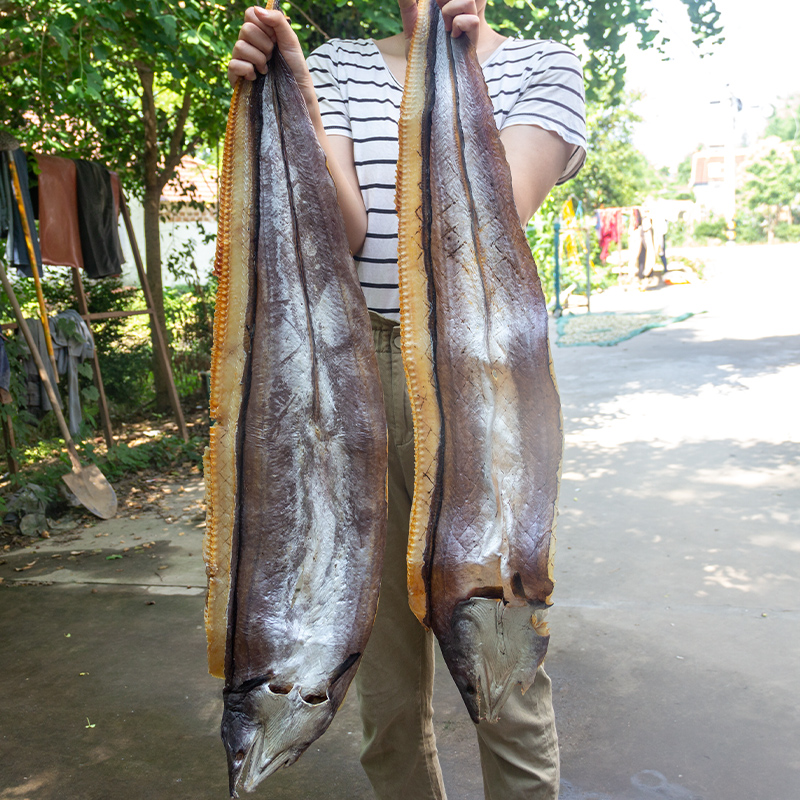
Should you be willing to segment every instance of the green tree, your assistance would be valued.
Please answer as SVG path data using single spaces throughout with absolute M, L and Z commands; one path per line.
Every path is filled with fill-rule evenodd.
M 635 125 L 642 120 L 634 109 L 639 96 L 624 94 L 616 105 L 611 102 L 608 86 L 602 99 L 587 103 L 587 121 L 588 139 L 587 158 L 584 167 L 577 177 L 555 193 L 557 199 L 573 194 L 588 212 L 603 206 L 613 207 L 638 204 L 662 185 L 661 177 L 644 156 L 634 145 L 632 139 Z
M 12 129 L 27 148 L 92 158 L 119 172 L 124 185 L 141 198 L 144 206 L 145 255 L 147 275 L 158 315 L 164 325 L 161 250 L 159 234 L 160 197 L 183 157 L 217 145 L 223 135 L 229 90 L 224 71 L 225 59 L 240 23 L 240 8 L 207 0 L 73 0 L 67 3 L 50 0 L 5 0 L 0 7 L 0 39 L 4 55 L 0 61 L 0 124 Z M 158 408 L 168 408 L 166 378 L 156 357 L 154 367 Z
M 784 210 L 796 204 L 800 190 L 800 149 L 787 147 L 781 150 L 773 149 L 765 156 L 749 166 L 747 172 L 749 177 L 744 186 L 745 205 L 761 219 L 763 226 L 766 230 L 768 243 L 773 241 L 776 227 Z
M 800 141 L 800 100 L 796 96 L 786 103 L 784 107 L 776 112 L 769 121 L 765 130 L 765 137 L 778 136 L 784 141 Z

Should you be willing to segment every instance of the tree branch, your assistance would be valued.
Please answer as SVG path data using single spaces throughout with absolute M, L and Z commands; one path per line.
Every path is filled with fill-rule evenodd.
M 135 66 L 142 86 L 142 112 L 144 132 L 144 152 L 145 186 L 156 186 L 158 179 L 158 164 L 159 158 L 156 108 L 153 90 L 154 76 L 153 69 L 138 61 Z

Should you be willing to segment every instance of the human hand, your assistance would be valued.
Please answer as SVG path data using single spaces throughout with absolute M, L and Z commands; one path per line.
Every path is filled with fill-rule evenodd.
M 451 33 L 452 38 L 457 38 L 465 33 L 477 48 L 480 25 L 480 19 L 477 0 L 437 0 L 442 12 L 446 31 Z
M 477 0 L 436 0 L 442 11 L 446 30 L 450 32 L 454 39 L 465 33 L 477 47 L 480 24 L 480 18 Z M 412 36 L 417 17 L 417 0 L 398 0 L 407 48 Z M 481 10 L 485 7 L 485 3 L 481 3 Z
M 259 7 L 249 7 L 245 13 L 245 21 L 240 30 L 238 39 L 234 46 L 228 68 L 228 78 L 233 86 L 239 77 L 249 80 L 254 80 L 257 72 L 265 74 L 267 70 L 267 64 L 276 45 L 305 95 L 309 87 L 313 91 L 313 85 L 299 41 L 286 16 L 280 10 L 269 10 Z

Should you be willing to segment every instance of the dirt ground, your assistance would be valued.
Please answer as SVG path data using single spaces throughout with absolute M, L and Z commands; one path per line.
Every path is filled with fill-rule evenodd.
M 198 491 L 202 492 L 202 474 L 199 464 L 187 460 L 164 469 L 149 468 L 112 481 L 118 501 L 117 519 L 134 520 L 151 513 L 169 523 L 179 516 L 192 513 L 201 522 L 205 513 L 203 502 L 195 497 Z M 79 530 L 96 526 L 99 520 L 83 507 L 63 502 L 48 510 L 48 528 L 39 535 L 30 536 L 22 533 L 16 523 L 0 524 L 0 566 L 4 556 L 23 548 L 35 547 L 39 540 L 65 542 L 74 540 Z M 132 447 L 165 435 L 178 436 L 177 425 L 170 417 L 116 423 L 113 431 L 116 445 L 123 443 Z M 208 413 L 204 410 L 194 410 L 185 417 L 190 437 L 207 438 L 209 426 Z M 98 433 L 92 442 L 96 452 L 102 455 L 106 450 L 105 439 Z M 8 475 L 0 483 L 0 494 L 8 498 L 12 492 Z M 190 496 L 187 507 L 181 507 L 180 498 Z M 185 495 L 188 488 L 191 495 Z M 65 465 L 64 473 L 69 472 Z

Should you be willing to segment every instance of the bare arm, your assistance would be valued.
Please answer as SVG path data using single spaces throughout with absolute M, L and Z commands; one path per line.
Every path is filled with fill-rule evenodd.
M 293 73 L 303 96 L 320 144 L 326 156 L 328 168 L 336 185 L 338 202 L 343 216 L 351 252 L 356 253 L 363 244 L 366 233 L 367 216 L 355 169 L 352 140 L 341 136 L 328 136 L 325 132 L 312 79 L 298 40 L 287 19 L 280 11 L 270 11 L 250 7 L 245 13 L 245 22 L 241 29 L 228 66 L 228 77 L 232 84 L 240 77 L 250 81 L 255 79 L 257 70 L 263 74 L 276 44 Z
M 574 146 L 567 143 L 556 134 L 532 125 L 514 125 L 500 131 L 500 138 L 504 146 L 511 171 L 513 193 L 521 224 L 525 226 L 544 201 L 549 193 L 563 173 Z

